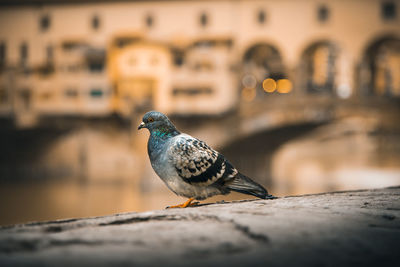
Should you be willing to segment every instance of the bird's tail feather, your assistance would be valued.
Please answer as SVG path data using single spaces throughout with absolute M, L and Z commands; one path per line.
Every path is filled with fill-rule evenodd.
M 240 173 L 238 173 L 235 177 L 235 178 L 230 181 L 226 184 L 226 187 L 232 190 L 240 193 L 252 195 L 263 199 L 274 198 L 276 198 L 271 195 L 269 195 L 267 191 L 264 187 L 257 183 L 252 180 L 246 176 Z

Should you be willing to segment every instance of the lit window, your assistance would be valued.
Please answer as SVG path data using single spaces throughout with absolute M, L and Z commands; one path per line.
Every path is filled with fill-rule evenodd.
M 147 15 L 145 19 L 146 26 L 149 28 L 151 28 L 153 26 L 154 22 L 153 16 L 151 15 Z
M 260 10 L 258 13 L 257 18 L 259 24 L 264 24 L 266 19 L 266 15 L 264 10 Z
M 98 30 L 100 27 L 100 18 L 96 15 L 95 15 L 92 17 L 91 24 L 93 30 Z
M 50 27 L 51 22 L 50 17 L 50 16 L 46 14 L 47 15 L 42 15 L 39 22 L 39 26 L 41 31 L 43 32 L 47 31 Z
M 391 20 L 395 19 L 397 14 L 396 13 L 396 4 L 393 2 L 383 2 L 381 5 L 381 14 L 383 19 L 386 20 Z
M 328 21 L 329 17 L 329 9 L 324 5 L 318 7 L 318 21 L 320 22 L 324 22 Z
M 208 18 L 207 14 L 203 13 L 200 15 L 200 24 L 202 27 L 206 27 L 208 23 Z
M 90 96 L 93 98 L 101 98 L 103 95 L 103 91 L 101 89 L 97 88 L 94 88 L 90 90 Z

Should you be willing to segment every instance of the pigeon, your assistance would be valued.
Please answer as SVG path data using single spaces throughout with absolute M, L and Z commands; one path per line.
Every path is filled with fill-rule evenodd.
M 239 172 L 224 156 L 210 147 L 204 142 L 187 134 L 179 132 L 166 115 L 156 111 L 150 111 L 144 115 L 138 129 L 147 128 L 150 133 L 147 147 L 151 165 L 156 173 L 171 191 L 180 196 L 188 198 L 186 202 L 182 204 L 168 207 L 166 208 L 184 208 L 197 205 L 200 202 L 192 202 L 195 200 L 202 200 L 215 195 L 226 195 L 232 191 L 255 196 L 262 199 L 270 199 L 275 198 L 267 192 L 265 188 Z

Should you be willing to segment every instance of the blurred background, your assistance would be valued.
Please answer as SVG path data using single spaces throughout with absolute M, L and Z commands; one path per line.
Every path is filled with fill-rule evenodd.
M 400 185 L 400 1 L 391 0 L 245 0 L 96 1 L 86 0 L 0 0 L 0 225 L 71 217 L 96 216 L 120 212 L 160 209 L 184 201 L 168 190 L 151 169 L 147 154 L 148 131 L 136 131 L 142 115 L 150 109 L 167 113 L 181 131 L 200 138 L 221 152 L 240 170 L 268 188 L 271 193 L 278 196 Z M 249 198 L 239 194 L 209 199 L 213 201 Z

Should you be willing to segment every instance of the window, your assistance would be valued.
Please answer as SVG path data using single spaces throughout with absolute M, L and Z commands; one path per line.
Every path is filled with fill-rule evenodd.
M 383 19 L 386 20 L 391 20 L 395 19 L 397 14 L 396 13 L 396 4 L 393 2 L 383 2 L 381 5 L 381 14 Z
M 317 15 L 318 17 L 318 21 L 322 23 L 328 21 L 330 13 L 328 8 L 324 5 L 318 7 L 318 11 Z
M 213 94 L 213 90 L 211 88 L 207 87 L 197 87 L 195 88 L 174 88 L 172 92 L 173 96 L 190 96 L 205 95 L 209 95 Z
M 264 10 L 259 10 L 257 16 L 257 20 L 259 24 L 264 24 L 266 19 L 266 15 Z
M 29 110 L 31 106 L 32 94 L 30 89 L 28 88 L 23 88 L 19 90 L 19 97 L 21 101 L 23 110 Z
M 145 19 L 145 23 L 148 28 L 151 28 L 153 26 L 154 22 L 154 20 L 152 15 L 147 15 Z
M 46 76 L 51 74 L 54 73 L 55 69 L 54 68 L 54 61 L 53 63 L 54 58 L 54 54 L 53 50 L 54 50 L 52 45 L 48 45 L 46 48 L 46 60 L 45 64 L 39 67 L 38 70 L 41 75 Z
M 124 36 L 125 37 L 120 37 L 116 38 L 114 42 L 113 41 L 113 46 L 120 47 L 118 48 L 122 48 L 124 47 L 140 40 L 141 39 L 140 37 Z
M 43 93 L 39 94 L 40 99 L 43 101 L 49 101 L 54 97 L 54 93 L 50 91 L 44 91 L 46 92 L 41 92 Z
M 6 62 L 6 44 L 3 42 L 1 42 L 0 45 L 0 68 L 4 66 Z
M 40 18 L 39 25 L 40 29 L 42 32 L 46 32 L 50 27 L 51 23 L 50 16 L 46 14 L 47 15 L 42 15 Z
M 85 56 L 86 64 L 88 68 L 91 72 L 102 72 L 104 69 L 106 61 L 106 51 L 103 49 L 99 49 L 91 48 L 86 51 Z
M 207 59 L 203 59 L 195 62 L 194 63 L 192 66 L 192 69 L 196 71 L 213 71 L 214 69 L 214 63 Z
M 78 91 L 76 89 L 72 88 L 67 88 L 64 93 L 67 98 L 76 98 L 78 95 Z
M 101 89 L 97 88 L 94 88 L 90 90 L 90 96 L 93 98 L 101 98 L 103 95 L 103 91 Z
M 200 24 L 202 27 L 206 27 L 208 23 L 208 18 L 207 14 L 203 13 L 200 15 Z
M 28 57 L 28 47 L 27 43 L 22 43 L 20 47 L 20 61 L 21 65 L 25 65 L 27 61 Z
M 4 88 L 0 88 L 0 104 L 4 104 L 8 102 L 8 93 L 6 89 Z
M 160 61 L 158 57 L 155 55 L 153 55 L 150 60 L 150 64 L 153 66 L 154 66 L 158 65 L 159 61 Z
M 92 18 L 91 22 L 91 26 L 93 30 L 98 30 L 100 27 L 100 18 L 96 15 L 95 14 Z
M 178 67 L 182 66 L 184 63 L 185 56 L 185 52 L 183 50 L 179 49 L 172 49 L 173 59 L 174 65 Z
M 54 52 L 53 47 L 52 45 L 48 45 L 46 48 L 46 57 L 47 63 L 51 63 L 53 61 L 54 57 Z
M 62 49 L 66 51 L 64 52 L 69 52 L 73 50 L 84 49 L 88 46 L 87 45 L 85 42 L 81 41 L 66 41 L 62 43 Z

